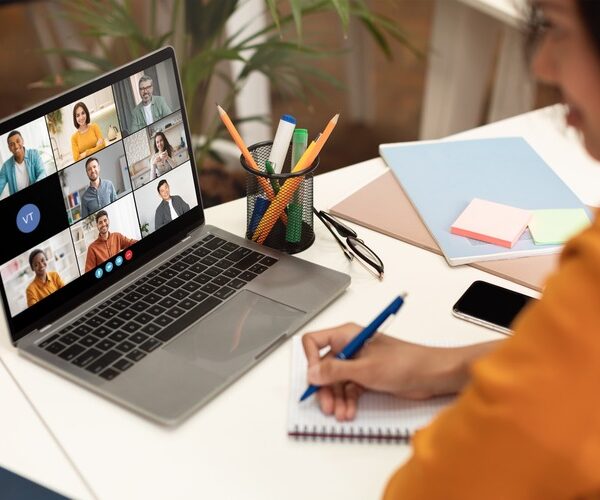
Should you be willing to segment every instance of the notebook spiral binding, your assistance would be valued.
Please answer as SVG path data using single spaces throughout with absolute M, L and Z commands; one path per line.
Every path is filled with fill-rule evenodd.
M 371 442 L 410 443 L 411 435 L 408 429 L 392 429 L 388 428 L 384 431 L 380 429 L 357 427 L 351 427 L 348 429 L 323 426 L 319 428 L 318 426 L 302 426 L 295 425 L 292 431 L 287 432 L 289 436 L 296 439 L 319 441 L 334 441 L 339 440 L 348 441 Z

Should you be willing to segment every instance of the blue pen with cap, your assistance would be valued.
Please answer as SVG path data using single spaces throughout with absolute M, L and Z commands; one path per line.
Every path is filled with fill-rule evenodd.
M 356 355 L 368 340 L 376 333 L 378 328 L 382 325 L 389 316 L 398 312 L 404 302 L 405 294 L 403 294 L 394 299 L 391 304 L 386 307 L 373 321 L 358 334 L 336 355 L 336 359 L 345 360 L 349 359 Z M 300 402 L 308 398 L 318 390 L 320 386 L 310 385 L 301 397 Z

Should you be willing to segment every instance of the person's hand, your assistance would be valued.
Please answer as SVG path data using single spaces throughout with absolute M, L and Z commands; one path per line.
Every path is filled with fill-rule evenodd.
M 100 140 L 99 138 L 96 144 L 96 147 L 100 147 L 100 146 L 104 145 L 104 141 L 101 137 Z
M 413 399 L 421 399 L 459 392 L 468 379 L 468 367 L 473 360 L 492 349 L 496 342 L 458 348 L 435 348 L 410 343 L 379 333 L 375 334 L 363 347 L 355 357 L 349 360 L 338 360 L 334 357 L 362 328 L 358 325 L 349 323 L 339 327 L 306 334 L 302 339 L 308 362 L 308 383 L 321 386 L 317 394 L 321 410 L 326 414 L 334 414 L 337 420 L 351 420 L 355 417 L 358 398 L 365 389 L 388 393 L 398 397 Z M 331 349 L 328 355 L 321 359 L 319 351 L 328 345 Z

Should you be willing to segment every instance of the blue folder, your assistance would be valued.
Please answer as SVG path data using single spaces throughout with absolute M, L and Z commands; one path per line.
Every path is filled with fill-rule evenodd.
M 451 225 L 474 198 L 478 198 L 529 210 L 556 208 L 583 208 L 591 219 L 589 210 L 522 137 L 498 138 L 455 141 L 434 141 L 390 144 L 382 144 L 379 148 L 380 155 L 395 175 L 404 191 L 451 266 L 479 261 L 504 259 L 560 252 L 561 245 L 535 245 L 528 229 L 511 249 L 451 234 L 450 229 Z

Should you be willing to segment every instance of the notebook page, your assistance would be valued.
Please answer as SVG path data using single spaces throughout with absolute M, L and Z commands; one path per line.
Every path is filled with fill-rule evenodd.
M 307 387 L 306 375 L 307 365 L 300 336 L 292 338 L 292 374 L 288 418 L 288 434 L 292 436 L 310 436 L 318 438 L 337 437 L 368 437 L 399 440 L 405 440 L 417 430 L 427 425 L 442 408 L 452 401 L 452 396 L 423 401 L 400 400 L 391 396 L 379 393 L 369 392 L 362 395 L 359 400 L 357 414 L 352 422 L 337 422 L 333 416 L 327 416 L 321 413 L 314 395 L 300 404 L 299 399 Z

